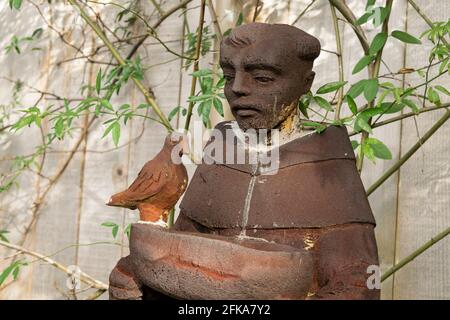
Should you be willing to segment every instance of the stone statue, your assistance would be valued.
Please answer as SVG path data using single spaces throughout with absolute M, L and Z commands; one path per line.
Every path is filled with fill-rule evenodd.
M 314 77 L 313 62 L 320 52 L 320 43 L 316 38 L 293 26 L 277 24 L 250 23 L 236 28 L 221 43 L 221 65 L 226 79 L 225 94 L 236 120 L 216 125 L 216 132 L 224 133 L 211 138 L 204 150 L 217 142 L 221 142 L 224 156 L 237 149 L 245 148 L 245 159 L 252 158 L 253 150 L 242 143 L 242 132 L 268 130 L 267 145 L 271 146 L 272 132 L 279 131 L 279 144 L 269 149 L 269 153 L 278 153 L 276 167 L 264 165 L 256 150 L 256 162 L 242 163 L 220 161 L 206 157 L 197 168 L 180 205 L 180 213 L 173 228 L 167 229 L 141 224 L 133 224 L 130 243 L 130 255 L 120 260 L 110 275 L 110 299 L 379 299 L 379 290 L 370 288 L 365 284 L 370 275 L 367 270 L 370 265 L 378 266 L 377 248 L 374 233 L 375 222 L 361 181 L 355 166 L 355 157 L 345 127 L 330 126 L 321 134 L 301 129 L 297 107 L 298 99 L 310 90 Z M 231 130 L 234 135 L 231 140 L 222 138 Z

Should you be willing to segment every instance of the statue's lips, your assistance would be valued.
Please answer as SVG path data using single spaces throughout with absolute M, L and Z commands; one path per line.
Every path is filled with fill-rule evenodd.
M 233 108 L 232 109 L 235 114 L 241 117 L 248 117 L 253 116 L 261 112 L 260 111 L 258 108 L 250 105 L 235 105 L 231 107 Z

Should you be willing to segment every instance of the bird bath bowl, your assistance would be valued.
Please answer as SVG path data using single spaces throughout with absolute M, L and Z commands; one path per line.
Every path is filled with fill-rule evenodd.
M 130 247 L 130 257 L 132 262 L 134 274 L 146 285 L 161 292 L 180 299 L 302 299 L 306 297 L 312 281 L 313 260 L 310 252 L 288 246 L 250 238 L 236 238 L 168 230 L 160 227 L 143 224 L 132 224 Z

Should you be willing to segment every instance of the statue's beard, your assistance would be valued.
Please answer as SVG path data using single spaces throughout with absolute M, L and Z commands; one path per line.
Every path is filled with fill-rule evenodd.
M 233 113 L 240 128 L 244 131 L 251 129 L 273 129 L 279 127 L 280 124 L 296 111 L 297 101 L 296 101 L 286 106 L 278 106 L 267 108 L 259 108 L 260 111 L 256 114 L 252 116 L 245 117 L 241 117 L 233 112 Z

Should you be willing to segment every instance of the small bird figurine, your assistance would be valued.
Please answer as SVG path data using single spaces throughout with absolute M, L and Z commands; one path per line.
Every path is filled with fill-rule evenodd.
M 164 145 L 161 151 L 151 160 L 146 163 L 139 173 L 135 180 L 126 190 L 113 195 L 107 204 L 109 206 L 125 207 L 132 210 L 139 209 L 141 222 L 161 224 L 166 225 L 169 212 L 175 205 L 185 190 L 188 182 L 188 177 L 186 169 L 181 160 L 182 155 L 189 152 L 187 138 L 179 133 L 173 132 L 166 137 Z

